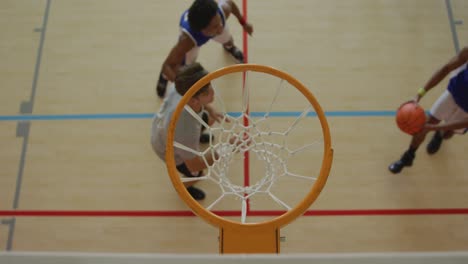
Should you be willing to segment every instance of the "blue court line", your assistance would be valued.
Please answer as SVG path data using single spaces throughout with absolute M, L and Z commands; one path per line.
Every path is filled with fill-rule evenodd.
M 50 115 L 0 115 L 0 121 L 38 121 L 61 120 L 94 120 L 123 119 L 148 119 L 154 117 L 153 113 L 117 113 L 113 114 L 72 114 Z M 394 111 L 329 111 L 325 113 L 327 117 L 371 117 L 394 116 L 396 112 Z M 269 117 L 297 117 L 301 115 L 301 112 L 270 112 Z M 249 116 L 256 117 L 261 117 L 265 116 L 266 112 L 251 112 Z M 229 112 L 228 114 L 235 117 L 239 116 L 241 112 Z M 316 113 L 311 112 L 306 116 L 316 116 Z
M 144 119 L 151 118 L 154 114 L 147 113 L 141 114 L 132 114 L 128 113 L 128 114 L 122 113 L 124 114 L 115 113 L 117 114 L 72 114 L 50 115 L 10 115 L 0 116 L 0 121 L 31 121 L 38 120 L 42 121 L 51 120 L 78 120 L 109 119 Z

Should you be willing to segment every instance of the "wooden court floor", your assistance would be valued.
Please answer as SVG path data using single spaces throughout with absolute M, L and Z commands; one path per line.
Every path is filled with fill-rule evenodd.
M 177 37 L 179 16 L 192 1 L 133 0 L 0 0 L 0 211 L 23 210 L 67 212 L 145 211 L 160 212 L 159 216 L 148 217 L 32 216 L 0 216 L 0 251 L 53 251 L 183 253 L 216 253 L 218 245 L 216 229 L 194 216 L 174 216 L 169 212 L 187 212 L 188 208 L 179 198 L 172 187 L 164 165 L 152 151 L 149 141 L 152 114 L 160 107 L 154 88 L 162 62 Z M 403 102 L 412 98 L 433 72 L 468 42 L 468 2 L 464 0 L 332 0 L 328 1 L 308 0 L 285 1 L 281 0 L 235 0 L 239 7 L 246 5 L 248 19 L 254 26 L 254 35 L 245 40 L 235 19 L 231 18 L 228 23 L 237 45 L 247 44 L 249 62 L 271 66 L 288 72 L 307 86 L 327 112 L 335 155 L 328 182 L 319 198 L 309 210 L 334 213 L 303 216 L 280 231 L 286 239 L 280 246 L 283 253 L 425 251 L 451 251 L 468 250 L 468 165 L 466 156 L 468 145 L 465 136 L 457 136 L 444 143 L 439 153 L 430 157 L 422 145 L 414 165 L 395 176 L 386 167 L 401 155 L 411 140 L 397 129 L 392 113 Z M 234 63 L 218 44 L 210 42 L 202 48 L 199 60 L 210 71 Z M 262 105 L 271 93 L 270 87 L 255 84 L 257 96 L 250 101 L 251 108 Z M 446 79 L 422 100 L 421 105 L 428 109 L 448 83 Z M 296 102 L 285 95 L 279 111 L 296 111 Z M 240 86 L 226 81 L 224 99 L 231 104 L 228 92 Z M 283 196 L 294 195 L 295 188 L 280 189 Z M 297 144 L 308 139 L 308 134 L 294 138 Z M 291 122 L 293 118 L 278 118 L 274 122 Z

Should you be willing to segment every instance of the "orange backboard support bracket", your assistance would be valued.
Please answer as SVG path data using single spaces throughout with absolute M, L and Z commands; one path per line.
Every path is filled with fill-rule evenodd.
M 235 228 L 226 227 L 224 228 L 220 227 L 219 245 L 221 254 L 240 254 L 244 253 L 257 254 L 270 254 L 268 253 L 276 254 L 280 253 L 280 233 L 278 228 L 273 228 L 270 226 L 235 226 Z

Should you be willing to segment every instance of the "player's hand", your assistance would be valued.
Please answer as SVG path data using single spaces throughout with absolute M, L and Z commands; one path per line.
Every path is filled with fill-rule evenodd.
M 230 122 L 230 120 L 223 114 L 217 111 L 210 105 L 206 105 L 204 109 L 208 112 L 209 118 L 208 126 L 209 124 L 210 126 L 215 122 L 221 123 L 224 119 L 226 122 Z
M 210 117 L 214 122 L 211 122 L 210 126 L 211 125 L 215 122 L 222 123 L 220 122 L 226 121 L 224 122 L 230 123 L 231 122 L 230 118 L 226 115 L 220 112 L 214 110 L 212 111 L 208 111 Z
M 399 109 L 403 106 L 409 103 L 419 104 L 418 103 L 418 102 L 414 100 L 416 99 L 411 99 L 411 100 L 406 101 L 401 104 L 400 105 L 398 108 Z
M 215 111 L 209 111 L 210 118 L 216 122 L 220 123 L 222 120 L 224 116 L 222 113 Z
M 237 152 L 241 151 L 245 151 L 248 149 L 252 142 L 252 139 L 250 138 L 248 133 L 241 132 L 241 134 L 234 135 L 230 138 L 229 143 L 234 146 L 235 146 L 234 151 Z
M 432 131 L 439 130 L 439 125 L 437 124 L 431 124 L 427 123 L 423 126 L 422 131 L 427 132 Z
M 253 28 L 252 24 L 251 24 L 247 22 L 247 24 L 246 22 L 243 26 L 243 28 L 251 37 L 253 33 Z
M 416 102 L 414 103 L 419 103 L 419 102 L 422 97 L 418 94 L 418 95 L 415 96 L 412 101 Z

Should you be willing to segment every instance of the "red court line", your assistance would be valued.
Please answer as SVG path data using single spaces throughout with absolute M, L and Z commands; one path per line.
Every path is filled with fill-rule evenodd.
M 195 216 L 193 212 L 189 211 L 151 211 L 147 210 L 139 211 L 92 211 L 58 210 L 0 210 L 0 216 L 21 217 L 188 217 Z M 345 210 L 311 210 L 306 212 L 303 216 L 375 216 L 404 215 L 453 215 L 468 214 L 468 208 L 429 208 L 427 209 L 367 209 Z M 284 211 L 269 210 L 261 211 L 250 211 L 247 216 L 278 216 L 284 213 Z M 234 216 L 240 216 L 240 211 L 212 211 L 217 215 L 225 217 Z
M 248 34 L 244 29 L 243 32 L 243 45 L 244 59 L 247 64 L 248 61 Z M 245 21 L 248 21 L 247 10 L 247 0 L 243 0 L 242 10 L 243 14 L 243 17 Z
M 250 186 L 250 156 L 248 151 L 244 153 L 244 186 Z M 244 29 L 243 32 L 243 44 L 244 62 L 248 64 L 248 34 Z M 242 4 L 242 8 L 243 16 L 244 21 L 248 21 L 247 10 L 247 0 L 243 0 Z M 247 199 L 246 204 L 247 208 L 247 212 L 251 211 L 250 205 L 250 201 L 251 200 Z M 247 73 L 243 72 L 243 84 L 242 88 L 245 89 L 246 74 Z M 246 127 L 247 126 L 249 125 L 249 121 L 245 116 L 243 119 L 243 123 Z M 247 112 L 248 114 L 249 110 L 249 105 L 247 105 L 246 113 Z

